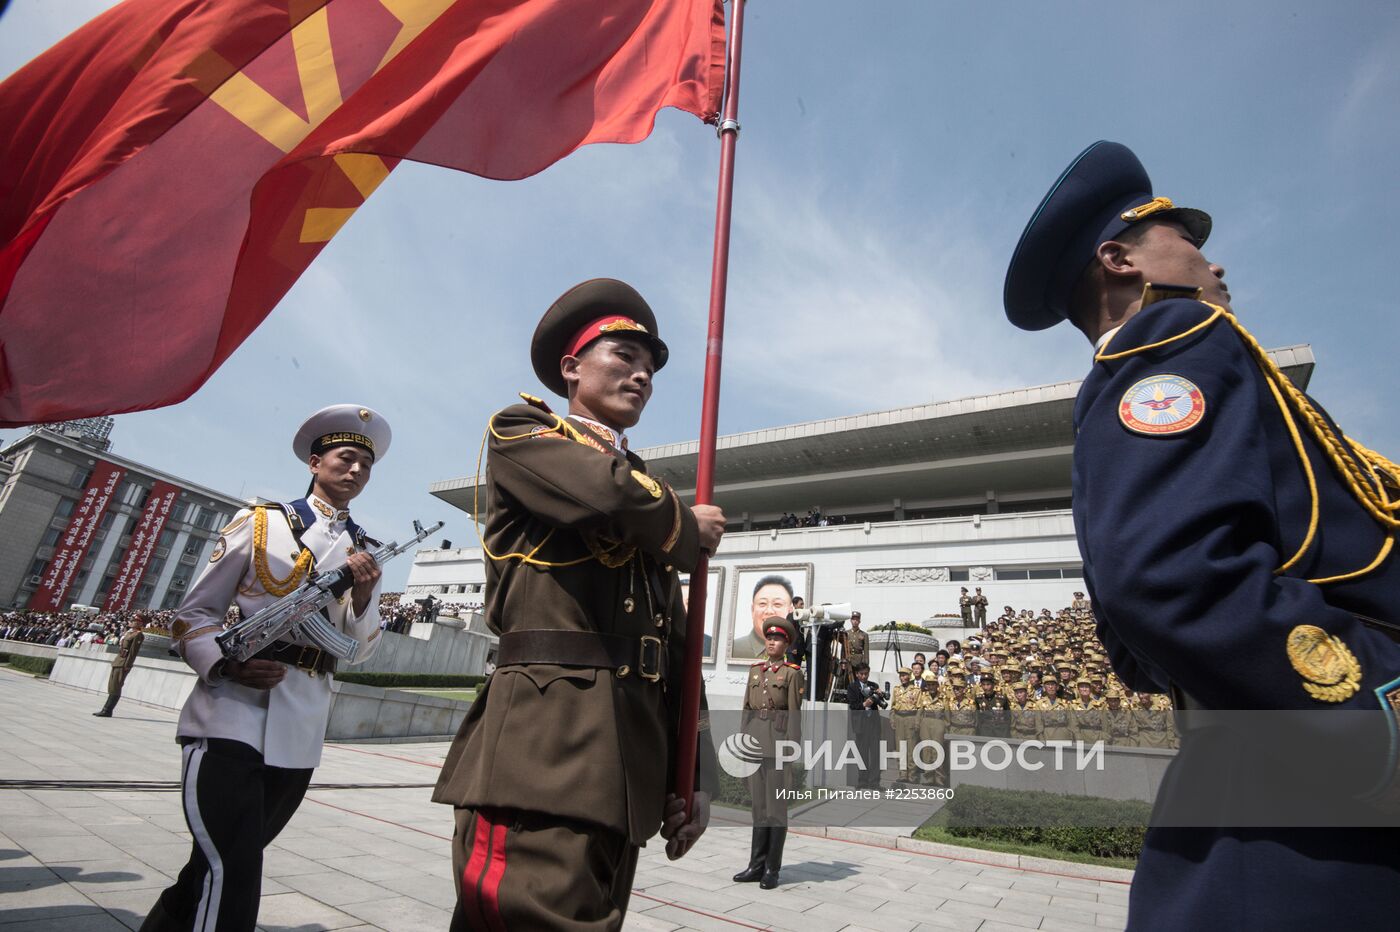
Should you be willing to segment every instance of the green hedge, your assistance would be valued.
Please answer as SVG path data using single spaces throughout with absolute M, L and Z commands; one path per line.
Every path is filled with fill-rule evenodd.
M 1045 845 L 1063 851 L 1082 853 L 1104 858 L 1136 859 L 1141 851 L 1151 810 L 1149 803 L 1133 800 L 1121 801 L 1095 797 L 1069 796 L 1037 791 L 1012 791 L 962 785 L 937 818 L 948 832 L 957 837 L 991 839 L 1031 845 Z
M 371 672 L 338 672 L 334 675 L 338 681 L 383 688 L 444 688 L 479 687 L 485 680 L 484 675 Z
M 45 677 L 51 673 L 55 663 L 53 658 L 38 657 L 24 655 L 0 654 L 0 663 L 5 663 L 17 670 Z

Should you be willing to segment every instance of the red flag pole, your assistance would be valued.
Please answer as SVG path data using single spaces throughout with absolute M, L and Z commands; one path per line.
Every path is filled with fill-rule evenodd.
M 738 110 L 744 0 L 733 0 L 725 77 L 726 88 L 717 130 L 721 140 L 721 148 L 705 369 L 695 495 L 696 504 L 711 504 L 713 499 L 724 322 L 727 288 L 735 151 L 739 133 Z M 676 768 L 676 795 L 684 800 L 687 814 L 692 811 L 700 704 L 702 650 L 708 577 L 708 555 L 703 555 L 690 576 L 682 699 Z

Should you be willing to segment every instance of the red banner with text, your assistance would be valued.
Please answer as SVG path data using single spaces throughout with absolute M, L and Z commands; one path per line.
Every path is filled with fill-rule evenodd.
M 153 487 L 144 510 L 131 534 L 130 543 L 103 607 L 104 611 L 111 612 L 123 611 L 129 608 L 151 561 L 156 545 L 173 510 L 179 495 L 179 488 L 165 481 L 157 481 Z
M 40 585 L 30 598 L 28 609 L 40 611 L 56 611 L 61 608 L 88 552 L 94 535 L 126 471 L 123 467 L 99 460 L 70 518 L 68 526 L 58 542 L 55 553 L 42 575 Z

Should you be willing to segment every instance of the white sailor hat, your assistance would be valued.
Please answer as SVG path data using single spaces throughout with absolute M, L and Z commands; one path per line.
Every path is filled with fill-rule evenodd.
M 345 445 L 357 446 L 370 453 L 375 462 L 382 460 L 390 445 L 392 433 L 387 421 L 377 412 L 365 406 L 350 404 L 339 404 L 324 408 L 310 416 L 297 431 L 293 443 L 293 451 L 300 462 L 307 463 L 312 455 L 319 455 L 332 448 Z

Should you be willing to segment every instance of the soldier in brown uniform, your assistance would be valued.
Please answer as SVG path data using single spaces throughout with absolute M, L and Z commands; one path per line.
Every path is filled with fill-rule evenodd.
M 1135 717 L 1130 709 L 1124 707 L 1124 693 L 1116 687 L 1108 687 L 1104 696 L 1107 723 L 1108 743 L 1117 746 L 1134 746 L 1137 742 L 1137 731 Z
M 800 741 L 800 713 L 805 681 L 800 666 L 785 660 L 786 652 L 797 636 L 795 624 L 780 615 L 764 619 L 765 657 L 751 666 L 743 707 L 743 732 L 757 739 L 761 757 L 758 770 L 748 778 L 754 824 L 750 859 L 747 868 L 731 878 L 738 883 L 759 881 L 761 890 L 777 887 L 787 829 L 788 803 L 778 792 L 792 788 L 792 770 L 776 768 L 776 742 L 780 740 Z
M 897 747 L 900 753 L 900 765 L 899 782 L 913 783 L 913 746 L 918 743 L 919 721 L 919 711 L 923 701 L 923 685 L 912 683 L 912 667 L 901 667 L 898 672 L 900 684 L 894 688 L 891 700 L 891 719 Z
M 932 741 L 943 747 L 946 739 L 947 723 L 946 700 L 940 694 L 940 684 L 936 674 L 932 671 L 923 673 L 924 688 L 918 721 L 920 742 Z M 923 776 L 925 784 L 944 786 L 948 785 L 948 770 L 945 756 L 944 763 L 936 769 L 924 769 Z M 923 761 L 932 762 L 932 751 L 923 755 Z
M 1074 741 L 1071 719 L 1070 706 L 1059 694 L 1059 681 L 1047 678 L 1043 685 L 1044 696 L 1037 702 L 1041 717 L 1042 736 L 1045 741 Z
M 1040 740 L 1044 737 L 1041 720 L 1036 701 L 1030 696 L 1028 682 L 1018 682 L 1012 686 L 1012 699 L 1010 708 L 1011 722 L 1011 738 L 1022 741 L 1029 740 Z
M 972 618 L 972 599 L 969 595 L 966 587 L 962 587 L 959 601 L 960 611 L 964 627 L 972 627 L 973 623 Z
M 107 687 L 108 697 L 102 709 L 92 714 L 97 717 L 111 717 L 114 709 L 120 699 L 124 682 L 134 664 L 144 639 L 143 630 L 147 622 L 147 615 L 143 612 L 137 612 L 131 617 L 128 630 L 121 636 L 117 652 L 113 655 Z
M 847 635 L 847 657 L 853 669 L 856 664 L 869 663 L 868 634 L 861 629 L 861 614 L 858 610 L 851 614 L 850 622 L 851 628 Z
M 1138 707 L 1132 710 L 1136 731 L 1136 746 L 1166 749 L 1176 746 L 1171 710 L 1161 708 L 1154 694 L 1145 692 L 1137 693 Z
M 951 736 L 972 736 L 977 734 L 978 710 L 974 697 L 968 694 L 965 678 L 958 673 L 951 677 L 952 696 L 947 703 L 948 725 L 947 734 Z
M 457 807 L 453 849 L 458 898 L 452 929 L 617 930 L 626 914 L 639 847 L 660 830 L 671 858 L 682 856 L 706 828 L 710 795 L 718 791 L 715 750 L 702 729 L 693 810 L 687 821 L 683 801 L 667 794 L 676 750 L 686 621 L 677 570 L 692 571 L 702 550 L 714 551 L 724 530 L 723 513 L 715 506 L 686 507 L 665 483 L 648 475 L 644 461 L 628 451 L 623 431 L 636 424 L 652 392 L 652 375 L 668 358 L 651 310 L 637 292 L 622 282 L 598 279 L 573 287 L 546 312 L 535 333 L 530 355 L 539 380 L 569 401 L 569 417 L 556 416 L 538 398 L 500 411 L 489 422 L 484 487 L 488 627 L 500 636 L 496 671 L 475 701 L 447 755 L 433 799 Z
M 1070 703 L 1072 712 L 1071 726 L 1075 735 L 1075 739 L 1087 745 L 1106 739 L 1108 722 L 1105 705 L 1102 700 L 1094 697 L 1090 680 L 1086 678 L 1081 678 L 1076 682 L 1077 698 Z

